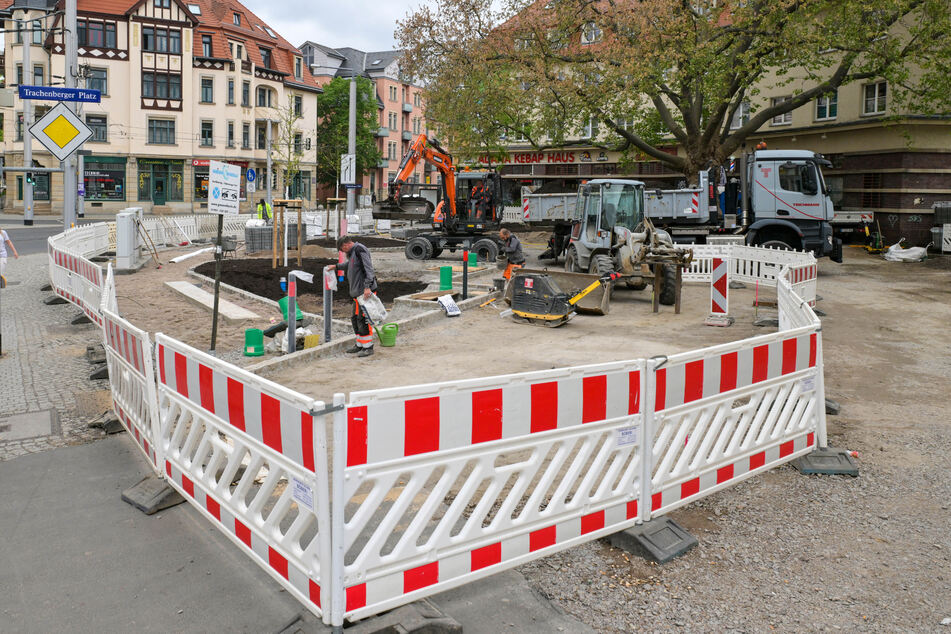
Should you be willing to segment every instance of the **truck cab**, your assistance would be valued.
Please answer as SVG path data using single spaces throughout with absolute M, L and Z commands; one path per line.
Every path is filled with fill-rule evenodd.
M 757 150 L 747 164 L 747 187 L 750 192 L 747 243 L 759 245 L 810 251 L 819 257 L 829 255 L 834 260 L 841 261 L 841 241 L 834 239 L 831 221 L 834 215 L 833 203 L 822 175 L 821 167 L 832 165 L 818 153 L 802 150 Z

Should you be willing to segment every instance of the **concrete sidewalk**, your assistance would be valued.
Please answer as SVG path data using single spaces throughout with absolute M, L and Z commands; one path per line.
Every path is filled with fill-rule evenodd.
M 327 632 L 326 628 L 187 503 L 147 517 L 120 499 L 121 492 L 151 471 L 126 433 L 83 446 L 57 449 L 0 464 L 0 622 L 4 631 L 141 632 L 276 632 L 297 621 L 287 632 Z M 520 573 L 509 571 L 436 596 L 432 602 L 462 625 L 465 633 L 528 632 L 586 632 L 590 629 L 563 613 L 530 587 Z

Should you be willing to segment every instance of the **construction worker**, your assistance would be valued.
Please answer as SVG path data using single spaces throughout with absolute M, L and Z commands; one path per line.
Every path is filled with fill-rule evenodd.
M 262 219 L 269 223 L 271 222 L 272 218 L 272 206 L 266 202 L 264 198 L 261 198 L 256 206 L 257 218 Z
M 373 355 L 373 326 L 357 299 L 362 296 L 367 299 L 376 292 L 378 286 L 369 251 L 365 246 L 359 243 L 355 243 L 351 237 L 345 235 L 337 239 L 337 249 L 347 255 L 347 260 L 336 265 L 337 270 L 345 270 L 351 297 L 354 301 L 354 310 L 351 320 L 356 338 L 356 345 L 345 351 L 349 354 L 355 354 L 359 357 L 367 357 Z
M 479 220 L 480 211 L 484 213 L 483 205 L 485 192 L 483 183 L 481 181 L 477 181 L 475 185 L 472 187 L 468 204 L 469 210 L 468 220 Z
M 501 247 L 500 256 L 504 256 L 507 260 L 507 265 L 502 276 L 508 281 L 511 277 L 514 269 L 523 268 L 525 260 L 522 250 L 521 244 L 517 237 L 506 228 L 502 228 L 499 232 L 499 236 L 501 241 Z

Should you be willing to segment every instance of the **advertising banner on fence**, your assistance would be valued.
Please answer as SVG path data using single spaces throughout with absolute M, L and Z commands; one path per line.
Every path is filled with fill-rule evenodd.
M 209 213 L 227 215 L 237 215 L 239 211 L 241 170 L 239 166 L 217 161 L 209 161 L 209 187 L 208 208 Z

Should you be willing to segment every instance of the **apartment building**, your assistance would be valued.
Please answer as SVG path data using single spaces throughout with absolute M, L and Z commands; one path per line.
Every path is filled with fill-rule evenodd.
M 319 82 L 326 83 L 335 77 L 349 77 L 355 74 L 369 78 L 375 85 L 379 108 L 379 127 L 376 134 L 378 147 L 383 158 L 376 167 L 364 176 L 362 194 L 375 193 L 378 197 L 385 196 L 386 184 L 395 178 L 402 157 L 408 150 L 413 139 L 421 133 L 429 133 L 424 114 L 422 88 L 400 72 L 399 63 L 401 51 L 397 50 L 375 52 L 366 52 L 351 48 L 332 48 L 309 41 L 300 46 L 305 62 Z M 435 169 L 428 165 L 419 165 L 411 180 L 420 183 L 436 183 Z
M 207 206 L 208 164 L 214 159 L 257 170 L 257 193 L 250 192 L 242 169 L 242 210 L 250 210 L 266 185 L 267 127 L 272 127 L 274 170 L 270 176 L 276 197 L 283 196 L 286 179 L 290 197 L 314 198 L 316 100 L 321 88 L 298 50 L 236 0 L 78 0 L 79 85 L 102 91 L 102 103 L 82 105 L 80 115 L 94 133 L 84 146 L 86 210 L 116 211 L 131 206 L 166 212 L 202 212 Z M 61 2 L 0 1 L 5 27 L 5 73 L 8 85 L 63 85 L 64 67 Z M 4 159 L 7 165 L 23 165 L 23 108 L 34 107 L 34 121 L 54 103 L 16 100 L 13 109 L 5 109 Z M 62 177 L 36 174 L 34 213 L 60 213 Z M 23 175 L 6 175 L 5 211 L 23 211 Z M 59 163 L 37 143 L 33 143 L 34 166 L 55 167 Z M 281 157 L 299 157 L 299 172 L 287 180 Z M 30 47 L 31 68 L 23 70 L 23 47 Z M 286 114 L 287 125 L 276 123 Z

